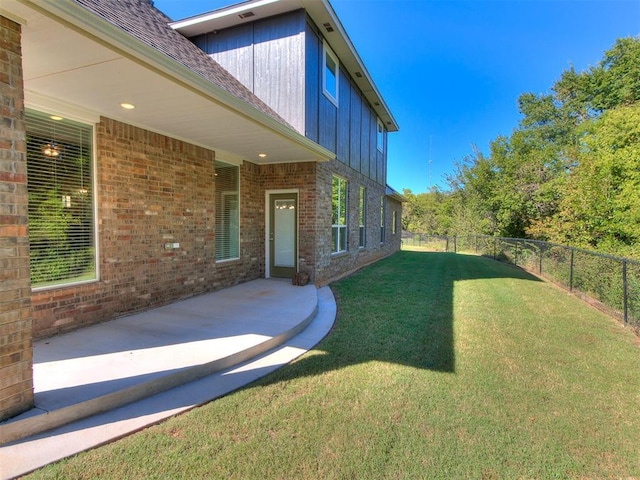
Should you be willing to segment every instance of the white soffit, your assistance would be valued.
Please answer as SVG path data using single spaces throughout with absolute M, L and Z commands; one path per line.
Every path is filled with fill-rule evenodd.
M 216 97 L 218 88 L 196 75 L 180 77 L 182 66 L 175 64 L 177 72 L 165 71 L 150 60 L 136 56 L 99 38 L 92 33 L 84 30 L 85 25 L 76 26 L 14 0 L 4 2 L 2 9 L 23 20 L 22 33 L 23 67 L 26 104 L 35 108 L 49 106 L 48 110 L 66 106 L 69 112 L 79 111 L 93 113 L 83 116 L 95 118 L 105 116 L 214 150 L 223 152 L 230 158 L 243 159 L 256 163 L 271 163 L 305 161 L 321 161 L 334 158 L 333 154 L 225 92 Z M 137 108 L 125 111 L 119 106 L 123 101 L 133 104 Z M 55 0 L 55 4 L 74 3 L 63 0 Z M 264 159 L 257 155 L 265 152 L 269 155 Z M 231 107 L 225 104 L 225 99 L 234 103 Z M 165 57 L 170 67 L 175 63 Z M 146 46 L 137 45 L 138 49 L 145 50 Z M 130 43 L 140 42 L 131 38 Z

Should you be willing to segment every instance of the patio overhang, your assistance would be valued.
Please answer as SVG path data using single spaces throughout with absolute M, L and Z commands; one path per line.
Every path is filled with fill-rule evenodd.
M 22 55 L 26 106 L 78 120 L 95 120 L 104 116 L 216 151 L 217 157 L 231 162 L 278 163 L 332 160 L 336 155 L 297 132 L 290 127 L 253 106 L 71 0 L 5 0 L 0 8 L 0 14 L 22 24 Z M 122 102 L 134 105 L 134 109 L 126 110 L 121 107 Z

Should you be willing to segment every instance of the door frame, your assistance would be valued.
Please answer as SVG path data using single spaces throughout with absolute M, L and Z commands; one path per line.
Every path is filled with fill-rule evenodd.
M 270 245 L 269 234 L 271 225 L 270 210 L 271 195 L 290 194 L 296 194 L 296 241 L 295 264 L 295 271 L 298 272 L 299 262 L 299 212 L 300 196 L 299 189 L 274 189 L 265 191 L 265 229 L 264 233 L 265 245 L 265 278 L 271 278 L 270 264 L 271 260 Z

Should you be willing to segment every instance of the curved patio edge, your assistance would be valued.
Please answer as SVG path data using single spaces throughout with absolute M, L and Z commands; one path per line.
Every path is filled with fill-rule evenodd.
M 266 340 L 252 346 L 250 355 L 236 354 L 233 364 L 219 365 L 215 371 L 206 371 L 206 367 L 194 377 L 193 371 L 177 385 L 170 386 L 162 391 L 149 391 L 141 397 L 83 417 L 12 442 L 0 446 L 0 479 L 10 479 L 24 474 L 60 459 L 110 442 L 168 418 L 223 396 L 260 378 L 289 363 L 312 348 L 325 337 L 332 327 L 336 314 L 335 300 L 329 287 L 323 287 L 318 290 L 312 286 L 307 286 L 315 291 L 317 302 L 309 315 L 293 326 Z

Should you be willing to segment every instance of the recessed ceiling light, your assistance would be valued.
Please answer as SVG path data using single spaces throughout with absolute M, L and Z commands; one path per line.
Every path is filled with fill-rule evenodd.
M 260 153 L 257 155 L 261 158 L 263 158 L 267 157 L 267 154 L 266 153 Z
M 63 117 L 56 115 L 52 115 L 51 114 L 50 119 L 57 121 L 63 120 Z
M 134 109 L 136 107 L 133 104 L 124 102 L 120 104 L 121 107 L 128 110 Z

